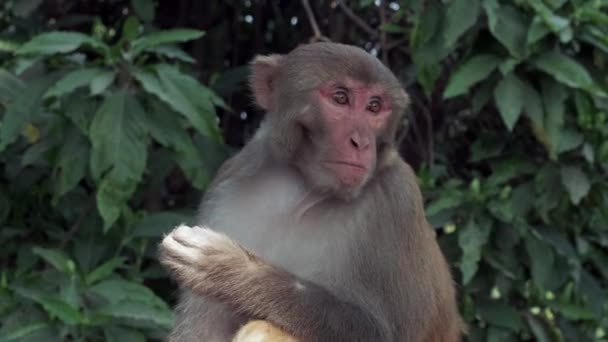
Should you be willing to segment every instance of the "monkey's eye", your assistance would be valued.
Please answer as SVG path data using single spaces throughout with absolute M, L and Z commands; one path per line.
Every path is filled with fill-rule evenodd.
M 380 101 L 376 99 L 373 100 L 368 103 L 368 104 L 366 109 L 371 112 L 373 113 L 377 113 L 381 111 L 382 105 Z
M 332 96 L 332 98 L 336 104 L 345 105 L 349 103 L 348 94 L 343 90 L 338 90 Z

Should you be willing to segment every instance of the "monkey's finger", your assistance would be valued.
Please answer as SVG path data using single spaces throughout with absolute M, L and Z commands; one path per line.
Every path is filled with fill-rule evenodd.
M 195 247 L 184 245 L 181 241 L 176 239 L 175 232 L 172 232 L 164 238 L 161 244 L 161 256 L 163 259 L 167 259 L 184 264 L 190 265 L 194 264 L 201 258 L 202 254 L 201 250 Z

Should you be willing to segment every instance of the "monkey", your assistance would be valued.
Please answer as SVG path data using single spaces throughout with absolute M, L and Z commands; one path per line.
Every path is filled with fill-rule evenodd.
M 400 156 L 395 145 L 396 133 L 409 102 L 408 95 L 394 74 L 375 57 L 357 47 L 340 43 L 318 42 L 299 46 L 287 54 L 258 56 L 251 62 L 250 86 L 255 103 L 267 113 L 254 136 L 241 150 L 223 164 L 203 197 L 195 227 L 179 225 L 160 242 L 160 260 L 183 290 L 176 308 L 176 323 L 169 337 L 172 342 L 205 341 L 248 341 L 280 341 L 320 342 L 329 341 L 460 341 L 466 328 L 458 310 L 455 285 L 447 262 L 425 217 L 423 198 L 413 170 Z

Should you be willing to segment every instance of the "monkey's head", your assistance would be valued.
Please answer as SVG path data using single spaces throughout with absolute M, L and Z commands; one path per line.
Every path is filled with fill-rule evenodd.
M 257 56 L 251 64 L 251 86 L 257 105 L 268 112 L 266 120 L 272 131 L 267 132 L 271 151 L 279 162 L 285 162 L 296 168 L 315 189 L 331 193 L 345 199 L 356 197 L 360 190 L 374 175 L 389 147 L 393 145 L 399 120 L 408 102 L 408 97 L 396 77 L 376 58 L 359 48 L 335 43 L 315 43 L 301 46 L 286 55 Z

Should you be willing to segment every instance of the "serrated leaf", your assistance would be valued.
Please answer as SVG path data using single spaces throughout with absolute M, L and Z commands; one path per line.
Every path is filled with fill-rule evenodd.
M 460 265 L 460 269 L 462 274 L 462 282 L 465 286 L 472 280 L 476 273 L 478 268 L 478 264 L 481 258 L 482 248 L 487 242 L 489 235 L 489 227 L 484 227 L 484 230 L 480 227 L 471 219 L 468 224 L 461 230 L 458 239 L 458 243 L 463 253 Z
M 103 71 L 96 75 L 90 82 L 89 87 L 91 95 L 98 95 L 104 92 L 114 81 L 116 75 L 116 71 Z
M 162 56 L 172 59 L 180 60 L 181 61 L 192 64 L 197 61 L 189 55 L 184 51 L 176 46 L 170 45 L 161 45 L 163 46 L 158 46 L 147 49 L 146 51 Z
M 123 257 L 115 257 L 101 265 L 85 276 L 85 283 L 90 286 L 106 278 L 112 274 L 116 268 L 124 264 L 125 258 Z
M 526 95 L 525 92 L 525 85 L 514 73 L 506 75 L 498 84 L 494 91 L 494 99 L 500 114 L 508 130 L 511 132 L 521 114 L 524 104 L 523 100 Z
M 133 237 L 154 238 L 160 238 L 165 234 L 171 231 L 176 226 L 183 223 L 189 222 L 192 220 L 191 216 L 173 212 L 159 212 L 147 215 L 145 218 L 135 225 L 132 235 Z
M 45 329 L 49 327 L 48 323 L 36 322 L 35 323 L 25 324 L 27 325 L 20 326 L 13 330 L 10 330 L 4 334 L 0 334 L 0 340 L 7 342 L 12 341 L 22 341 L 29 336 L 37 332 Z
M 117 326 L 110 326 L 108 327 L 104 327 L 104 333 L 105 341 L 110 342 L 122 342 L 126 341 L 133 342 L 145 342 L 146 338 L 144 334 L 134 329 L 130 329 L 125 327 Z
M 181 125 L 176 114 L 161 102 L 154 102 L 150 107 L 145 117 L 144 122 L 152 137 L 161 144 L 169 148 L 175 152 L 175 158 L 182 170 L 195 187 L 202 189 L 208 184 L 211 178 L 211 174 L 208 166 L 204 164 L 201 155 L 194 144 L 186 129 Z
M 523 322 L 520 315 L 515 308 L 504 303 L 500 302 L 480 302 L 477 306 L 477 312 L 482 319 L 493 325 L 506 328 L 517 332 L 523 328 Z
M 117 92 L 107 96 L 94 118 L 90 128 L 90 136 L 93 147 L 92 151 L 91 166 L 93 177 L 98 181 L 104 172 L 111 170 L 100 183 L 97 194 L 97 206 L 104 220 L 104 230 L 108 229 L 118 217 L 123 206 L 129 198 L 142 177 L 146 165 L 148 137 L 142 123 L 143 110 L 135 98 L 130 96 L 123 92 Z
M 104 308 L 101 313 L 117 319 L 132 319 L 136 320 L 149 321 L 163 328 L 168 329 L 173 326 L 174 316 L 171 310 L 167 307 L 163 308 L 151 305 L 146 302 L 128 300 L 118 303 L 112 304 Z
M 444 20 L 446 8 L 440 1 L 436 0 L 427 1 L 421 14 L 415 17 L 416 21 L 414 27 L 410 32 L 410 49 L 412 52 L 412 57 L 417 67 L 428 73 L 429 70 L 435 70 L 439 69 L 438 63 L 444 58 L 453 50 L 454 46 L 448 46 L 445 42 L 445 24 Z M 431 79 L 436 80 L 436 77 L 430 77 L 425 75 L 427 80 Z
M 539 16 L 535 16 L 533 19 L 527 34 L 526 42 L 530 46 L 534 44 L 546 36 L 551 32 Z
M 595 318 L 595 314 L 586 307 L 570 303 L 566 303 L 554 302 L 555 303 L 550 303 L 551 307 L 560 313 L 567 318 L 573 320 L 591 320 Z
M 15 97 L 5 111 L 0 128 L 0 152 L 18 138 L 23 129 L 29 121 L 38 116 L 41 112 L 41 103 L 43 95 L 47 90 L 56 80 L 56 75 L 49 75 L 39 79 L 30 81 L 25 88 L 21 90 L 19 94 Z
M 17 16 L 22 17 L 24 18 L 28 16 L 33 12 L 39 7 L 43 0 L 19 0 L 13 3 L 13 13 Z
M 67 303 L 57 298 L 51 297 L 45 297 L 40 299 L 39 304 L 41 304 L 43 307 L 49 314 L 58 318 L 62 321 L 67 324 L 72 325 L 76 324 L 80 322 L 80 314 L 78 310 Z
M 4 104 L 5 106 L 12 102 L 25 87 L 24 83 L 18 78 L 6 70 L 4 69 L 0 69 L 0 103 Z
M 58 270 L 65 273 L 72 273 L 74 264 L 72 260 L 66 255 L 62 251 L 55 249 L 50 249 L 38 247 L 34 247 L 32 250 L 33 253 L 39 256 Z
M 529 235 L 525 240 L 526 249 L 529 256 L 532 278 L 534 280 L 534 284 L 542 291 L 550 289 L 549 281 L 551 280 L 551 275 L 553 271 L 554 263 L 554 256 L 553 251 L 549 245 Z
M 89 143 L 85 136 L 73 125 L 66 133 L 65 139 L 58 153 L 54 170 L 55 177 L 57 180 L 56 185 L 55 198 L 59 198 L 71 190 L 84 178 L 89 160 L 90 150 Z
M 70 32 L 54 31 L 40 34 L 34 37 L 23 45 L 15 52 L 20 55 L 26 54 L 35 55 L 50 55 L 60 53 L 68 53 L 73 51 L 84 45 L 92 47 L 95 50 L 105 55 L 109 53 L 109 48 L 106 44 L 99 40 L 90 36 L 77 32 Z
M 42 292 L 39 290 L 16 286 L 12 288 L 16 293 L 23 297 L 27 298 L 41 305 L 47 313 L 62 320 L 63 322 L 71 325 L 79 323 L 80 319 L 80 314 L 77 308 L 72 307 L 71 305 L 55 297 Z
M 488 20 L 489 29 L 493 36 L 507 48 L 511 55 L 519 59 L 524 58 L 526 54 L 526 43 L 529 21 L 522 12 L 515 7 L 510 5 L 500 5 L 497 0 L 485 0 L 483 4 Z
M 543 106 L 542 102 L 541 97 L 534 87 L 530 83 L 522 81 L 523 83 L 523 108 L 527 116 L 531 119 L 533 123 L 539 127 L 544 128 L 544 115 Z
M 148 288 L 138 283 L 133 282 L 118 278 L 116 279 L 105 280 L 90 288 L 92 292 L 102 297 L 111 304 L 116 304 L 125 301 L 130 301 L 145 302 L 155 307 L 168 308 L 167 304 L 157 296 Z
M 451 46 L 455 44 L 460 36 L 461 36 L 476 23 L 481 8 L 479 0 L 454 0 L 449 3 L 446 12 L 446 28 L 444 32 L 445 38 L 444 38 L 446 46 Z
M 83 68 L 71 72 L 67 74 L 53 85 L 47 92 L 45 95 L 45 98 L 52 97 L 52 96 L 59 97 L 69 93 L 80 87 L 87 86 L 91 81 L 91 80 L 103 72 L 103 69 L 97 68 Z
M 574 205 L 578 205 L 582 199 L 582 198 L 586 196 L 590 189 L 590 184 L 589 180 L 587 176 L 580 167 L 576 166 L 565 166 L 561 168 L 561 179 L 563 184 L 567 190 L 570 196 L 571 201 Z
M 147 49 L 161 45 L 188 41 L 197 39 L 203 36 L 205 32 L 199 30 L 187 29 L 174 29 L 170 30 L 164 30 L 148 34 L 137 39 L 132 42 L 130 53 L 135 57 L 143 51 Z
M 448 98 L 464 94 L 468 91 L 471 86 L 484 79 L 497 67 L 501 60 L 497 56 L 489 54 L 480 54 L 472 57 L 462 64 L 452 75 L 444 92 L 444 98 Z
M 569 86 L 577 88 L 585 88 L 593 86 L 593 81 L 586 69 L 575 60 L 556 50 L 552 50 L 544 53 L 531 61 L 533 65 L 540 70 L 554 77 L 558 81 Z
M 565 107 L 564 103 L 568 96 L 568 93 L 563 85 L 552 80 L 544 79 L 541 85 L 542 98 L 546 114 L 544 122 L 544 125 L 547 138 L 547 148 L 551 157 L 555 159 L 557 155 L 558 146 L 561 140 L 562 130 L 564 122 Z
M 152 22 L 154 19 L 155 11 L 155 7 L 156 3 L 152 1 L 146 0 L 131 0 L 131 5 L 135 13 L 139 18 L 145 22 Z
M 157 96 L 166 103 L 173 109 L 186 117 L 195 129 L 203 135 L 211 137 L 216 139 L 220 139 L 219 130 L 217 123 L 217 118 L 211 95 L 213 94 L 209 89 L 203 86 L 190 76 L 182 73 L 176 68 L 165 64 L 161 64 L 156 67 L 158 76 L 150 72 L 139 70 L 134 71 L 135 78 L 141 83 L 145 90 Z
M 443 191 L 439 197 L 435 200 L 430 203 L 427 207 L 425 211 L 427 216 L 432 216 L 437 214 L 444 210 L 456 207 L 462 203 L 464 199 L 461 193 L 456 191 Z

